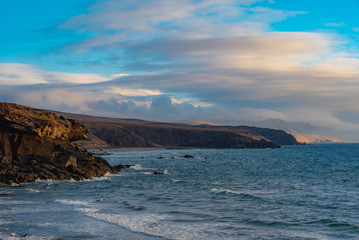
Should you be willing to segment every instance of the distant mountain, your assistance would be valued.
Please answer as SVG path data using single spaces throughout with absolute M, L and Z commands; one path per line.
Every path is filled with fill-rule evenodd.
M 253 122 L 245 121 L 244 124 L 267 128 L 270 128 L 283 130 L 291 134 L 295 137 L 298 142 L 303 143 L 337 143 L 343 141 L 335 137 L 328 136 L 328 132 L 331 130 L 326 128 L 320 127 L 316 127 L 308 123 L 298 122 L 289 122 L 279 119 L 267 119 L 257 122 Z
M 193 120 L 188 123 L 201 125 L 190 125 L 183 123 L 171 123 L 147 121 L 135 119 L 129 119 L 109 118 L 57 112 L 55 112 L 58 116 L 63 116 L 68 118 L 81 120 L 90 131 L 90 139 L 77 143 L 82 147 L 86 148 L 127 147 L 154 147 L 177 148 L 273 148 L 282 145 L 289 145 L 298 144 L 294 137 L 281 130 L 258 128 L 241 126 L 237 127 L 213 125 L 208 122 L 200 120 Z

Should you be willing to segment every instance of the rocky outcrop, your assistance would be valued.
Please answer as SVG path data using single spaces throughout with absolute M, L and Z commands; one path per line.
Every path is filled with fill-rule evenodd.
M 69 120 L 46 111 L 8 103 L 0 103 L 0 183 L 4 183 L 8 184 L 17 183 L 31 182 L 37 179 L 66 180 L 74 179 L 79 180 L 103 175 L 108 172 L 113 173 L 118 172 L 108 164 L 104 159 L 94 156 L 90 153 L 73 146 L 70 142 L 85 139 L 88 131 L 78 120 Z

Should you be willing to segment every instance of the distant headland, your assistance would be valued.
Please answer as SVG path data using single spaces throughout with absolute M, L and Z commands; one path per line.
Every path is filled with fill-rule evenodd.
M 243 126 L 236 126 L 200 125 L 192 126 L 188 124 L 155 122 L 132 119 L 118 119 L 47 111 L 23 106 L 11 103 L 0 103 L 0 182 L 5 184 L 31 182 L 37 179 L 66 180 L 81 180 L 101 176 L 107 173 L 117 173 L 123 166 L 112 166 L 102 158 L 94 155 L 85 149 L 98 148 L 151 148 L 155 149 L 162 148 L 220 148 L 224 149 L 261 148 L 278 148 L 282 145 L 294 145 L 298 144 L 293 136 L 281 130 Z

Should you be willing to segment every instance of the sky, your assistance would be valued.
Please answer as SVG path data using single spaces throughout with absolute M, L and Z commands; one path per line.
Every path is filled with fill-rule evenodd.
M 201 119 L 221 124 L 237 125 L 247 121 L 261 121 L 267 119 L 279 119 L 291 122 L 303 122 L 333 130 L 333 134 L 345 141 L 359 141 L 359 13 L 359 0 L 353 0 L 204 0 L 65 0 L 59 1 L 37 0 L 14 0 L 0 2 L 0 101 L 16 103 L 39 108 L 112 117 L 178 121 L 192 119 Z

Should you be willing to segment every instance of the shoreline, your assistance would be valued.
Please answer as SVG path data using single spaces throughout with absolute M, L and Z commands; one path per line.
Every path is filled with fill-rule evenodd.
M 91 152 L 95 154 L 98 153 L 111 152 L 115 152 L 132 151 L 149 151 L 162 150 L 171 149 L 169 148 L 165 148 L 161 147 L 155 148 L 157 147 L 128 147 L 124 148 L 91 148 L 85 149 L 89 152 Z
M 86 148 L 87 151 L 92 153 L 94 154 L 110 152 L 119 152 L 130 151 L 128 152 L 137 151 L 147 151 L 166 150 L 189 150 L 208 149 L 230 149 L 234 150 L 253 149 L 274 149 L 272 148 L 217 148 L 197 147 L 128 147 L 120 148 L 122 147 L 115 148 L 117 147 L 112 147 L 106 148 Z M 281 148 L 282 146 L 278 147 Z

